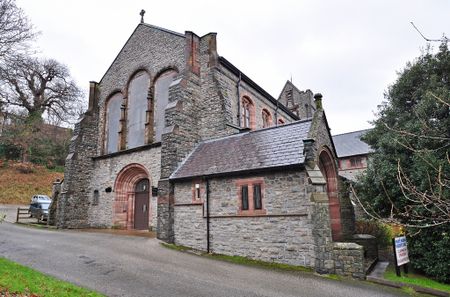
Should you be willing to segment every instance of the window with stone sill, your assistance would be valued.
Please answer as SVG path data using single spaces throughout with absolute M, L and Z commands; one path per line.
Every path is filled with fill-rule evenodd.
M 255 114 L 253 102 L 247 97 L 243 97 L 242 100 L 242 126 L 243 128 L 247 128 L 254 129 L 255 122 L 254 115 Z
M 263 128 L 266 128 L 272 126 L 272 118 L 271 114 L 268 110 L 264 109 L 263 108 L 262 114 Z
M 122 93 L 117 93 L 112 96 L 106 101 L 105 124 L 105 153 L 113 153 L 118 151 L 119 147 L 119 135 L 120 127 L 121 107 L 123 99 Z
M 128 86 L 127 119 L 127 124 L 126 128 L 127 134 L 126 140 L 127 144 L 127 149 L 129 149 L 146 144 L 145 138 L 146 114 L 148 110 L 148 100 L 150 77 L 146 71 L 139 71 L 132 78 Z
M 246 180 L 241 180 L 237 181 L 238 191 L 238 203 L 239 207 L 238 214 L 243 215 L 261 215 L 266 213 L 266 210 L 264 208 L 264 186 L 263 179 L 250 179 Z
M 154 113 L 155 141 L 161 141 L 162 133 L 165 126 L 165 109 L 168 103 L 169 97 L 169 89 L 174 77 L 177 75 L 177 72 L 173 70 L 168 70 L 158 76 L 154 85 L 154 93 L 155 115 Z
M 205 189 L 201 181 L 202 180 L 195 180 L 192 185 L 192 203 L 202 203 L 203 199 L 203 197 L 205 194 Z

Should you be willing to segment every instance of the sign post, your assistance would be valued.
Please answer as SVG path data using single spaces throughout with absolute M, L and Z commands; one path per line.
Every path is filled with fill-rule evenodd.
M 392 240 L 394 252 L 395 264 L 396 272 L 397 276 L 401 276 L 400 266 L 402 266 L 403 264 L 404 269 L 404 273 L 407 274 L 408 273 L 408 269 L 407 264 L 409 260 L 406 237 L 404 236 L 400 236 L 402 237 L 396 237 Z

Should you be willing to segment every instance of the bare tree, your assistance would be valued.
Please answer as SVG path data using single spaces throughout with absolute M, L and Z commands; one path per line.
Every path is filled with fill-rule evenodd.
M 42 119 L 44 116 L 48 118 L 57 119 L 61 121 L 70 123 L 78 118 L 79 114 L 79 110 L 83 107 L 82 92 L 71 77 L 68 68 L 64 65 L 52 59 L 42 59 L 18 55 L 9 60 L 6 67 L 0 67 L 0 101 L 7 106 L 26 110 L 29 117 L 38 118 Z
M 30 22 L 21 9 L 17 7 L 14 0 L 0 0 L 0 57 L 2 60 L 11 54 L 16 53 L 26 48 L 27 46 L 27 42 L 33 39 L 36 35 Z

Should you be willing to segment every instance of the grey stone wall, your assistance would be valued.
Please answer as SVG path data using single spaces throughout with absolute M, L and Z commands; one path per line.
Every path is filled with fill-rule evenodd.
M 89 190 L 89 185 L 92 179 L 93 162 L 92 157 L 96 155 L 98 136 L 97 130 L 98 118 L 98 108 L 87 112 L 79 123 L 75 125 L 74 135 L 69 146 L 69 153 L 66 160 L 64 175 L 64 183 L 58 203 L 58 208 L 56 216 L 56 226 L 60 228 L 77 228 L 89 226 L 88 219 L 88 214 L 90 203 L 88 196 Z
M 238 102 L 237 93 L 237 83 L 239 78 L 221 65 L 217 70 L 221 74 L 217 76 L 221 87 L 221 91 L 224 95 L 227 105 L 227 114 L 228 118 L 232 119 L 232 124 L 239 126 L 237 106 Z M 246 83 L 241 80 L 240 87 L 240 97 L 247 96 L 252 100 L 255 105 L 255 112 L 256 128 L 263 128 L 262 119 L 262 110 L 265 108 L 271 112 L 274 124 L 275 124 L 275 114 L 276 106 Z M 289 115 L 282 110 L 278 108 L 278 118 L 284 119 L 286 124 L 293 121 L 290 115 Z
M 338 170 L 337 157 L 334 151 L 331 136 L 327 128 L 325 115 L 324 111 L 319 109 L 314 115 L 313 121 L 310 132 L 309 137 L 315 140 L 316 158 L 318 164 L 319 155 L 321 151 L 321 148 L 325 146 L 329 148 L 332 154 L 333 159 L 335 160 L 334 167 L 336 171 L 336 176 L 338 176 Z M 355 219 L 354 210 L 348 192 L 342 191 L 345 187 L 342 180 L 338 178 L 339 199 L 340 203 L 341 216 L 342 234 L 344 239 L 351 238 L 355 231 L 354 227 Z
M 304 172 L 294 171 L 277 172 L 256 176 L 248 176 L 242 179 L 230 178 L 218 178 L 210 180 L 210 244 L 212 252 L 222 254 L 243 256 L 268 261 L 306 266 L 314 266 L 315 261 L 314 242 L 312 233 L 311 210 L 312 204 L 306 192 L 306 186 L 307 180 Z M 189 205 L 192 201 L 192 181 L 187 182 L 175 183 L 175 205 L 174 209 L 175 225 L 175 243 L 206 251 L 206 218 L 201 205 Z M 266 211 L 266 215 L 258 216 L 240 216 L 238 194 L 240 187 L 236 182 L 249 179 L 254 180 L 263 180 L 263 207 Z M 202 187 L 206 186 L 204 181 Z
M 99 140 L 97 154 L 98 155 L 102 154 L 104 140 L 105 108 L 105 100 L 115 92 L 121 91 L 125 98 L 127 95 L 127 85 L 133 74 L 138 70 L 142 69 L 147 71 L 150 75 L 151 83 L 153 83 L 156 75 L 165 69 L 172 68 L 177 70 L 183 73 L 185 66 L 185 37 L 181 35 L 156 28 L 146 24 L 139 24 L 105 74 L 100 82 L 100 90 L 98 103 L 99 107 L 100 121 L 98 127 Z
M 364 251 L 363 247 L 355 243 L 333 243 L 333 255 L 335 263 L 335 273 L 339 275 L 347 276 L 355 278 L 363 279 L 365 278 L 364 263 Z
M 115 198 L 114 186 L 118 173 L 126 166 L 133 163 L 139 164 L 145 167 L 149 173 L 150 186 L 157 187 L 159 181 L 160 171 L 161 149 L 159 146 L 141 151 L 113 156 L 108 158 L 95 160 L 94 164 L 93 175 L 96 178 L 91 181 L 89 189 L 89 199 L 91 206 L 89 210 L 89 225 L 93 227 L 112 227 L 113 223 L 113 209 Z M 156 228 L 157 218 L 157 207 L 155 197 L 150 197 L 150 208 L 152 211 L 152 219 L 149 226 Z M 93 205 L 94 190 L 98 190 L 99 194 L 98 205 Z M 109 187 L 113 188 L 113 192 L 106 192 L 105 189 Z

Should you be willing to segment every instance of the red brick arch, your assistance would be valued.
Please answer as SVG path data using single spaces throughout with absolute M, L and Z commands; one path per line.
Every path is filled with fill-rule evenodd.
M 333 241 L 338 241 L 342 240 L 342 230 L 340 208 L 340 203 L 338 193 L 338 187 L 337 172 L 333 156 L 329 148 L 325 147 L 320 151 L 319 157 L 319 167 L 326 179 L 327 187 L 327 193 L 329 200 L 329 207 L 330 221 Z
M 113 224 L 128 229 L 132 229 L 134 226 L 134 207 L 135 187 L 138 182 L 143 179 L 149 179 L 150 187 L 152 183 L 147 169 L 141 164 L 134 163 L 126 166 L 118 173 L 114 186 L 115 192 L 115 198 L 113 210 Z M 151 218 L 152 212 L 150 208 L 149 214 Z

